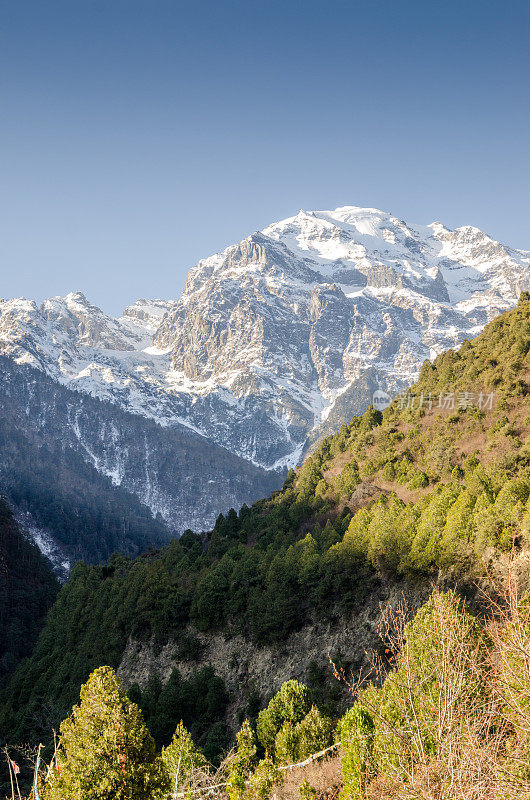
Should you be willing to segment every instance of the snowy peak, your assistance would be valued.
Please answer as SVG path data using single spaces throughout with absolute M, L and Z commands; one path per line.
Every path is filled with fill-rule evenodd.
M 359 282 L 379 288 L 386 286 L 411 289 L 436 300 L 447 302 L 469 301 L 476 292 L 494 291 L 506 298 L 515 299 L 520 291 L 530 265 L 530 254 L 505 247 L 475 227 L 465 226 L 452 231 L 439 222 L 426 226 L 411 225 L 378 209 L 344 206 L 331 211 L 311 212 L 300 211 L 297 215 L 270 226 L 263 231 L 264 235 L 284 245 L 293 253 L 297 253 L 325 279 L 340 283 Z
M 183 295 L 175 301 L 141 299 L 126 308 L 118 320 L 108 316 L 79 292 L 45 301 L 40 307 L 26 299 L 0 301 L 0 352 L 20 363 L 31 363 L 66 385 L 114 402 L 125 410 L 151 418 L 163 426 L 185 426 L 250 461 L 268 468 L 296 463 L 309 439 L 366 408 L 375 387 L 394 392 L 415 381 L 422 361 L 477 334 L 488 320 L 516 303 L 521 290 L 530 289 L 530 253 L 506 247 L 471 225 L 451 230 L 438 221 L 428 225 L 415 225 L 378 209 L 344 206 L 331 210 L 298 212 L 203 260 L 190 270 Z
M 98 307 L 91 304 L 81 292 L 72 292 L 64 298 L 56 297 L 44 301 L 40 309 L 42 316 L 54 329 L 62 332 L 66 338 L 65 342 L 71 342 L 73 346 L 91 347 L 97 349 L 127 351 L 135 350 L 140 337 L 132 331 L 127 331 L 120 326 L 119 322 L 103 313 Z
M 393 286 L 397 288 L 409 287 L 440 300 L 448 300 L 433 249 L 429 242 L 429 232 L 424 229 L 413 228 L 397 218 L 376 209 L 364 209 L 356 207 L 341 207 L 333 211 L 313 212 L 300 212 L 294 217 L 266 228 L 264 234 L 284 244 L 291 251 L 312 262 L 316 271 L 325 279 L 344 284 L 356 285 Z
M 516 302 L 520 290 L 530 283 L 528 255 L 502 248 L 483 233 L 465 228 L 453 232 L 437 222 L 430 226 L 413 225 L 380 210 L 347 206 L 328 211 L 297 213 L 204 260 L 191 271 L 182 298 L 169 310 L 154 338 L 155 345 L 169 353 L 174 374 L 183 376 L 194 392 L 208 392 L 210 397 L 224 385 L 237 401 L 230 409 L 231 418 L 258 396 L 268 407 L 268 419 L 292 440 L 298 426 L 304 427 L 310 418 L 317 427 L 331 412 L 335 404 L 365 373 L 376 370 L 377 380 L 393 391 L 413 380 L 422 361 L 476 333 L 488 319 Z M 261 452 L 256 458 L 270 465 Z M 248 455 L 248 445 L 237 444 Z
M 125 308 L 122 315 L 118 320 L 119 325 L 138 337 L 139 344 L 136 349 L 144 349 L 151 345 L 153 337 L 160 326 L 164 317 L 168 310 L 172 307 L 173 303 L 159 299 L 151 300 L 140 299 L 133 304 Z
M 436 239 L 441 245 L 437 256 L 441 271 L 448 286 L 452 302 L 468 302 L 474 297 L 478 305 L 482 303 L 481 295 L 492 293 L 513 303 L 520 293 L 528 284 L 528 272 L 530 268 L 530 253 L 513 249 L 501 244 L 474 226 L 463 226 L 451 231 L 439 223 L 434 223 L 430 226 Z

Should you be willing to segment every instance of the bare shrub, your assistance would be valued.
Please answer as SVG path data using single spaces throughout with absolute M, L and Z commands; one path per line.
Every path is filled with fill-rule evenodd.
M 338 796 L 342 783 L 341 756 L 335 753 L 328 758 L 313 762 L 305 766 L 286 771 L 282 785 L 276 789 L 274 793 L 278 800 L 299 800 L 300 794 L 300 787 L 305 780 L 315 791 L 315 797 L 319 800 L 335 800 Z
M 530 602 L 519 597 L 515 581 L 509 579 L 501 592 L 497 586 L 490 602 L 490 619 L 484 629 L 467 611 L 455 594 L 434 591 L 430 600 L 411 622 L 403 604 L 387 613 L 383 620 L 381 633 L 385 646 L 385 658 L 374 659 L 371 678 L 377 678 L 391 665 L 395 666 L 380 687 L 366 685 L 366 675 L 362 681 L 345 680 L 357 706 L 367 710 L 373 721 L 373 731 L 365 725 L 363 773 L 351 769 L 357 762 L 350 757 L 350 774 L 345 770 L 343 796 L 362 799 L 395 798 L 401 800 L 512 800 L 530 797 Z M 346 743 L 343 736 L 343 747 L 359 747 L 359 733 Z

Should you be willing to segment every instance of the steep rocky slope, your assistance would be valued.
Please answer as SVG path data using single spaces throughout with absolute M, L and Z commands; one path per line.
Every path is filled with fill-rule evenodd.
M 439 223 L 426 227 L 412 225 L 375 209 L 347 207 L 330 212 L 299 212 L 295 217 L 279 222 L 220 253 L 202 261 L 190 272 L 184 294 L 163 318 L 153 343 L 169 353 L 171 366 L 193 391 L 227 406 L 227 421 L 199 417 L 201 404 L 197 402 L 190 416 L 217 441 L 230 441 L 240 454 L 268 466 L 278 462 L 296 465 L 309 434 L 315 439 L 331 414 L 336 425 L 365 410 L 376 387 L 392 393 L 416 380 L 422 362 L 472 336 L 491 318 L 515 303 L 521 290 L 530 287 L 530 254 L 508 249 L 475 228 L 465 227 L 452 232 Z M 231 394 L 220 393 L 218 386 L 229 389 Z
M 276 487 L 278 476 L 262 470 L 182 427 L 163 428 L 151 420 L 125 412 L 115 405 L 69 389 L 29 366 L 15 364 L 9 359 L 0 356 L 0 400 L 2 407 L 0 426 L 0 488 L 8 496 L 17 517 L 25 526 L 41 549 L 63 576 L 80 557 L 91 563 L 108 558 L 116 549 L 131 556 L 168 541 L 170 537 L 187 529 L 213 525 L 219 512 L 251 501 Z
M 179 638 L 170 638 L 164 646 L 151 639 L 147 641 L 130 637 L 116 671 L 127 686 L 136 685 L 147 694 L 152 676 L 158 676 L 165 685 L 177 671 L 185 680 L 209 666 L 222 679 L 230 700 L 227 712 L 227 722 L 231 736 L 235 735 L 243 715 L 253 715 L 253 704 L 262 703 L 286 681 L 294 677 L 310 685 L 313 691 L 321 694 L 325 702 L 332 698 L 339 708 L 348 701 L 347 692 L 333 681 L 330 659 L 356 674 L 367 667 L 367 653 L 380 651 L 381 645 L 379 633 L 383 612 L 406 601 L 407 608 L 414 611 L 426 601 L 432 589 L 432 581 L 426 580 L 417 582 L 372 580 L 363 600 L 338 618 L 315 616 L 307 620 L 301 629 L 292 632 L 281 642 L 258 645 L 242 635 L 224 631 L 202 632 L 190 625 L 187 634 L 197 647 L 197 654 L 187 654 L 179 644 Z

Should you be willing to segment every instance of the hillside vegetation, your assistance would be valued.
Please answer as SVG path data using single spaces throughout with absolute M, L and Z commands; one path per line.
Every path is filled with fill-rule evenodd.
M 362 599 L 378 581 L 404 579 L 412 582 L 442 573 L 454 579 L 482 574 L 485 564 L 501 552 L 524 546 L 530 529 L 528 503 L 530 492 L 529 454 L 530 404 L 528 391 L 530 328 L 530 300 L 524 295 L 518 307 L 491 322 L 479 337 L 423 366 L 418 383 L 411 391 L 416 399 L 399 398 L 382 414 L 372 408 L 323 441 L 300 470 L 290 472 L 283 488 L 268 499 L 220 517 L 209 534 L 187 532 L 162 550 L 133 560 L 121 555 L 112 557 L 108 564 L 92 567 L 79 564 L 61 592 L 30 660 L 19 669 L 5 694 L 0 721 L 3 737 L 19 742 L 35 734 L 35 716 L 46 707 L 48 725 L 64 716 L 91 670 L 104 663 L 117 668 L 129 637 L 150 639 L 160 645 L 173 638 L 184 655 L 198 646 L 192 630 L 241 633 L 257 645 L 279 642 L 314 616 L 338 618 Z M 175 725 L 182 716 L 177 703 L 171 711 Z
M 496 584 L 502 595 L 491 598 L 487 613 L 481 623 L 454 592 L 435 592 L 414 617 L 403 604 L 387 611 L 382 624 L 386 664 L 375 658 L 371 673 L 356 681 L 337 670 L 336 677 L 348 684 L 353 704 L 340 719 L 330 719 L 312 702 L 308 688 L 296 680 L 288 680 L 259 714 L 255 725 L 245 719 L 237 735 L 236 742 L 216 770 L 181 721 L 166 747 L 157 748 L 138 706 L 133 703 L 110 667 L 99 667 L 81 689 L 81 701 L 61 724 L 58 745 L 49 765 L 35 773 L 43 800 L 76 800 L 80 797 L 96 797 L 100 800 L 160 800 L 171 797 L 216 796 L 228 800 L 295 800 L 450 800 L 513 800 L 530 795 L 529 744 L 530 670 L 527 656 L 530 643 L 530 611 L 527 593 L 519 595 L 522 563 L 512 558 L 504 584 Z M 527 562 L 523 569 L 526 584 L 530 576 Z

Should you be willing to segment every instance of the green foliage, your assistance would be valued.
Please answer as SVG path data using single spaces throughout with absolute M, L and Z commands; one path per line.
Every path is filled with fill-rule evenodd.
M 228 740 L 224 721 L 228 698 L 222 679 L 216 675 L 212 667 L 208 666 L 192 672 L 188 679 L 183 679 L 179 671 L 175 668 L 163 686 L 157 674 L 152 675 L 143 691 L 136 686 L 128 690 L 142 710 L 157 747 L 168 744 L 177 726 L 184 725 L 189 729 L 193 738 L 200 746 L 210 761 L 216 761 L 227 746 Z
M 335 479 L 333 483 L 334 490 L 341 496 L 347 496 L 352 494 L 355 489 L 361 482 L 357 461 L 353 460 L 347 463 Z
M 298 760 L 299 739 L 298 734 L 298 726 L 287 720 L 286 720 L 276 735 L 274 745 L 275 763 L 285 765 L 294 762 Z
M 526 382 L 529 369 L 530 301 L 490 322 L 480 337 L 423 365 L 414 395 L 434 398 L 429 412 L 400 408 L 396 402 L 381 415 L 372 408 L 323 440 L 299 470 L 290 472 L 282 490 L 250 507 L 220 515 L 212 531 L 200 535 L 188 532 L 159 551 L 131 560 L 119 555 L 103 566 L 78 565 L 57 599 L 31 658 L 12 677 L 8 690 L 0 699 L 0 732 L 20 742 L 42 737 L 66 713 L 91 670 L 103 662 L 117 668 L 129 637 L 152 641 L 155 647 L 175 641 L 177 658 L 194 660 L 200 651 L 192 629 L 240 635 L 259 645 L 280 643 L 315 614 L 336 618 L 358 604 L 383 572 L 386 580 L 437 576 L 438 572 L 472 575 L 483 569 L 481 562 L 493 549 L 506 550 L 530 537 L 527 506 L 530 465 L 530 443 L 523 443 L 530 394 Z M 493 388 L 503 401 L 498 409 L 457 411 L 452 422 L 447 412 L 437 410 L 437 397 L 446 392 L 487 392 Z M 213 725 L 217 725 L 208 747 L 223 740 L 220 725 L 225 711 L 217 706 L 207 727 L 201 722 L 199 731 L 183 710 L 171 718 L 171 730 L 151 720 L 156 741 L 165 745 L 181 716 L 202 748 Z M 468 454 L 463 445 L 474 438 L 477 452 Z M 497 426 L 496 432 L 488 439 L 487 429 Z M 386 483 L 384 492 L 379 489 L 380 476 Z
M 309 692 L 306 686 L 293 679 L 284 683 L 276 695 L 272 698 L 267 707 L 260 712 L 257 722 L 257 736 L 262 746 L 269 755 L 274 757 L 276 748 L 276 739 L 286 722 L 288 724 L 281 741 L 289 739 L 292 728 L 303 719 L 309 710 L 310 705 Z
M 245 720 L 236 737 L 236 743 L 237 747 L 235 763 L 240 772 L 245 775 L 249 773 L 256 764 L 257 756 L 257 748 L 256 737 L 249 721 Z
M 273 787 L 279 784 L 282 779 L 282 773 L 269 756 L 265 756 L 259 763 L 248 783 L 248 791 L 249 795 L 252 800 L 267 800 Z
M 204 648 L 198 637 L 184 630 L 180 635 L 178 639 L 178 644 L 175 656 L 178 660 L 185 661 L 192 661 L 200 659 L 202 653 Z
M 511 311 L 501 315 L 488 324 L 480 336 L 470 342 L 458 352 L 450 350 L 438 357 L 433 363 L 425 362 L 422 368 L 419 380 L 415 387 L 416 394 L 423 392 L 426 397 L 430 392 L 435 396 L 441 392 L 478 390 L 502 387 L 502 392 L 507 396 L 518 394 L 517 380 L 520 376 L 523 359 L 527 359 L 530 347 L 530 302 L 524 301 Z
M 228 779 L 226 789 L 229 799 L 230 800 L 243 800 L 246 789 L 246 781 L 244 775 L 238 770 L 235 768 L 231 770 Z
M 365 480 L 371 477 L 377 471 L 377 467 L 375 463 L 369 459 L 364 460 L 359 469 L 359 474 L 361 479 Z
M 245 720 L 236 737 L 236 744 L 237 748 L 232 767 L 227 784 L 227 790 L 230 800 L 240 800 L 244 796 L 247 780 L 252 771 L 257 766 L 257 746 L 255 734 L 248 720 Z
M 301 760 L 315 752 L 325 748 L 331 741 L 333 727 L 330 719 L 322 715 L 315 705 L 310 706 L 310 693 L 306 686 L 295 680 L 291 680 L 284 683 L 277 694 L 273 697 L 268 706 L 259 713 L 257 724 L 257 734 L 260 742 L 267 754 L 274 758 L 277 764 L 286 764 Z
M 435 593 L 404 628 L 402 637 L 399 641 L 401 651 L 395 654 L 397 668 L 387 676 L 381 688 L 369 687 L 362 692 L 356 705 L 345 714 L 339 727 L 343 750 L 344 796 L 353 799 L 362 797 L 365 786 L 373 775 L 391 776 L 401 773 L 407 764 L 426 763 L 427 759 L 436 759 L 449 736 L 455 747 L 464 740 L 464 733 L 472 715 L 482 713 L 490 691 L 488 680 L 488 642 L 477 619 L 471 615 L 454 593 L 441 594 Z
M 451 473 L 451 478 L 456 481 L 461 481 L 464 476 L 464 472 L 461 467 L 457 465 L 453 469 Z
M 409 479 L 408 484 L 409 489 L 415 489 L 424 488 L 429 485 L 429 480 L 426 474 L 420 470 L 415 470 L 412 475 Z
M 49 777 L 44 790 L 44 800 L 77 800 L 82 797 L 98 800 L 153 800 L 169 788 L 161 760 L 156 756 L 154 743 L 144 723 L 140 710 L 127 697 L 119 681 L 110 667 L 101 667 L 93 673 L 82 688 L 80 705 L 73 708 L 72 716 L 61 724 L 57 765 Z
M 162 748 L 161 759 L 167 774 L 173 792 L 180 792 L 184 790 L 191 776 L 195 770 L 206 764 L 205 756 L 195 747 L 191 736 L 181 721 L 177 727 L 170 743 L 167 747 Z
M 385 463 L 385 464 L 382 470 L 382 476 L 385 481 L 392 482 L 396 479 L 396 471 L 393 462 L 389 461 Z
M 302 760 L 314 753 L 321 751 L 331 744 L 333 728 L 332 723 L 330 719 L 322 715 L 318 708 L 314 704 L 304 718 L 297 724 L 296 729 L 297 746 L 296 757 L 298 760 Z
M 374 721 L 370 713 L 362 705 L 357 704 L 348 710 L 339 723 L 337 733 L 342 745 L 343 752 L 342 763 L 343 786 L 342 797 L 347 798 L 356 798 L 361 796 L 363 790 L 373 775 L 373 750 L 375 727 Z

